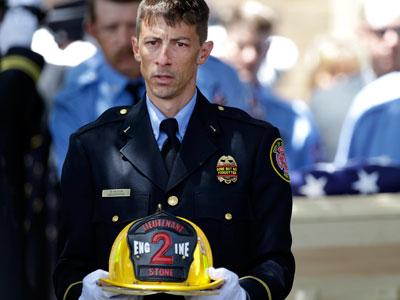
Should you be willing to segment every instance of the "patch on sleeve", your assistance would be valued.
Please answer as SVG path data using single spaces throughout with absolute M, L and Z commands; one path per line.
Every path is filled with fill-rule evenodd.
M 281 138 L 277 138 L 273 143 L 270 150 L 270 158 L 271 164 L 276 173 L 284 180 L 287 182 L 290 182 L 289 171 L 288 166 L 286 160 L 284 148 L 282 139 Z

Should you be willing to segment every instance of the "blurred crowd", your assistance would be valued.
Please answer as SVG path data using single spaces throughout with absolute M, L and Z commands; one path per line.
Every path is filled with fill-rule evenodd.
M 51 272 L 57 250 L 57 229 L 59 217 L 58 202 L 60 198 L 59 185 L 63 164 L 68 148 L 69 136 L 79 128 L 94 120 L 110 107 L 134 104 L 143 96 L 144 86 L 138 63 L 134 60 L 131 48 L 131 36 L 135 35 L 138 0 L 71 0 L 53 3 L 43 3 L 39 0 L 0 0 L 0 127 L 1 265 L 7 272 L 1 271 L 0 292 L 5 299 L 52 299 Z M 267 121 L 279 128 L 282 136 L 294 195 L 311 197 L 332 194 L 367 194 L 383 192 L 398 192 L 400 188 L 400 143 L 397 137 L 400 119 L 400 0 L 364 0 L 357 35 L 358 41 L 339 38 L 329 34 L 315 39 L 303 57 L 302 73 L 310 92 L 307 99 L 285 99 L 273 85 L 279 78 L 279 71 L 273 68 L 276 52 L 284 62 L 286 51 L 279 48 L 278 14 L 267 5 L 267 1 L 246 1 L 223 10 L 213 8 L 214 3 L 210 2 L 212 15 L 208 37 L 216 43 L 213 55 L 198 71 L 198 88 L 211 102 L 241 108 L 254 117 Z M 266 78 L 266 70 L 273 70 L 274 76 Z

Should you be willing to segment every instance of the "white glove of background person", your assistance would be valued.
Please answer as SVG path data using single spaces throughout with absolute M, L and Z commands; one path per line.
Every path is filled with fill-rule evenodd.
M 209 268 L 208 271 L 211 279 L 215 280 L 220 279 L 224 279 L 224 283 L 222 287 L 218 291 L 218 295 L 202 296 L 196 296 L 184 297 L 188 300 L 246 300 L 247 296 L 246 292 L 239 284 L 239 279 L 237 275 L 227 269 L 223 268 Z
M 18 7 L 14 7 L 7 10 L 6 14 L 0 27 L 0 51 L 3 55 L 7 52 L 9 48 L 17 46 L 20 47 L 30 48 L 32 39 L 34 33 L 38 27 L 38 21 L 36 16 L 30 12 L 23 8 Z
M 103 270 L 99 269 L 89 274 L 83 279 L 83 283 L 82 292 L 78 300 L 110 300 L 108 299 L 117 300 L 139 300 L 143 298 L 139 296 L 117 295 L 113 293 L 105 291 L 104 292 L 102 288 L 96 284 L 97 280 L 101 278 L 109 278 L 109 273 Z

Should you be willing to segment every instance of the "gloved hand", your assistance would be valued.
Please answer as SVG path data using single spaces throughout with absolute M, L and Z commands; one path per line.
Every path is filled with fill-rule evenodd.
M 143 297 L 139 296 L 117 295 L 113 293 L 105 291 L 99 286 L 96 283 L 97 280 L 101 278 L 107 278 L 109 273 L 103 270 L 99 269 L 87 275 L 83 280 L 83 285 L 82 292 L 78 300 L 106 300 L 110 299 L 115 300 L 139 300 Z
M 239 279 L 237 275 L 227 269 L 223 268 L 209 268 L 208 271 L 211 279 L 215 280 L 220 279 L 224 279 L 224 283 L 222 287 L 218 290 L 219 294 L 218 295 L 202 296 L 196 296 L 184 297 L 188 300 L 246 300 L 247 296 L 246 292 L 239 284 Z

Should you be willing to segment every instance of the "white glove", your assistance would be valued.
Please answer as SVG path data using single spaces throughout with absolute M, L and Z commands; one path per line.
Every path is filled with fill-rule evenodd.
M 246 300 L 247 296 L 246 292 L 239 284 L 239 279 L 237 275 L 229 270 L 224 268 L 219 268 L 217 269 L 213 268 L 209 268 L 208 271 L 211 279 L 215 280 L 220 279 L 224 279 L 224 283 L 222 287 L 218 291 L 218 295 L 202 296 L 198 296 L 184 297 L 188 300 Z
M 99 286 L 96 283 L 98 279 L 103 278 L 108 278 L 109 273 L 103 270 L 99 269 L 89 274 L 83 279 L 83 283 L 82 292 L 78 300 L 106 300 L 110 299 L 115 300 L 139 300 L 143 297 L 139 296 L 117 295 L 113 293 L 105 291 Z
M 30 12 L 23 8 L 15 7 L 17 8 L 10 8 L 7 12 L 1 25 L 0 30 L 0 53 L 5 54 L 9 48 L 16 46 L 30 48 L 33 34 L 38 27 L 38 22 L 37 17 Z

